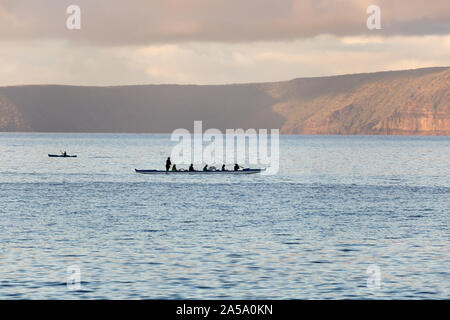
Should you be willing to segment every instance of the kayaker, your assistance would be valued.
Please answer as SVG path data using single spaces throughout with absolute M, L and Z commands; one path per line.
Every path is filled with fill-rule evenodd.
M 208 165 L 207 164 L 203 167 L 203 171 L 208 171 Z
M 62 156 L 66 157 L 67 156 L 67 152 L 65 150 L 63 153 L 62 151 Z
M 225 168 L 225 164 L 223 164 L 221 170 L 222 171 L 227 171 Z
M 178 171 L 176 167 L 176 164 L 173 164 L 172 169 L 172 171 L 176 171 L 174 172 Z
M 236 163 L 234 166 L 234 171 L 238 171 L 240 168 L 240 166 Z
M 191 163 L 189 167 L 189 172 L 194 172 L 195 170 L 192 163 Z
M 169 156 L 166 161 L 166 172 L 168 172 L 172 164 Z

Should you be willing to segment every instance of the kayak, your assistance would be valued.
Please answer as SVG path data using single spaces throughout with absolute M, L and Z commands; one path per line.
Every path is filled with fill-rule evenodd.
M 49 157 L 56 157 L 69 158 L 73 158 L 78 156 L 76 155 L 62 155 L 52 154 L 48 154 Z
M 135 173 L 146 174 L 198 174 L 252 174 L 259 173 L 265 169 L 246 169 L 235 171 L 167 171 L 167 172 L 163 170 L 141 170 L 135 169 Z

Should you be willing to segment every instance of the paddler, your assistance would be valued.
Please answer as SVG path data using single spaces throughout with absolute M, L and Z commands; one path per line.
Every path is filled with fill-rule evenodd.
M 189 167 L 189 172 L 194 172 L 195 170 L 192 163 L 191 163 Z
M 234 166 L 234 171 L 238 171 L 240 168 L 240 166 L 236 163 Z
M 169 156 L 166 161 L 166 172 L 168 172 L 172 164 Z
M 173 164 L 172 169 L 172 171 L 176 171 L 174 172 L 178 171 L 176 167 L 176 164 Z
M 225 168 L 225 164 L 223 164 L 221 170 L 222 171 L 227 171 Z
M 208 171 L 208 165 L 207 164 L 203 167 L 203 171 Z

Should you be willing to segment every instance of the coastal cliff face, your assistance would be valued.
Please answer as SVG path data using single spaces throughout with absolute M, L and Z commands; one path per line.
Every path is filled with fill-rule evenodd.
M 289 98 L 289 94 L 281 95 L 279 100 L 286 100 L 275 105 L 274 110 L 282 115 L 286 120 L 282 127 L 282 133 L 305 134 L 374 134 L 397 135 L 450 135 L 450 69 L 437 72 L 417 74 L 413 76 L 407 73 L 394 75 L 382 74 L 374 78 L 360 78 L 361 82 L 340 92 L 327 93 L 307 99 L 300 97 Z
M 450 135 L 450 111 L 435 112 L 431 110 L 433 106 L 427 107 L 421 107 L 411 106 L 406 109 L 396 112 L 391 116 L 386 119 L 381 121 L 374 127 L 374 131 L 380 134 L 393 135 Z
M 21 86 L 0 88 L 0 131 L 104 132 L 170 132 L 177 128 L 192 128 L 194 120 L 203 120 L 205 128 L 281 128 L 281 132 L 287 134 L 372 134 L 395 135 L 450 135 L 450 68 L 428 68 L 413 70 L 312 78 L 301 78 L 283 82 L 210 86 L 180 85 L 160 85 L 101 87 L 52 86 Z
M 25 131 L 30 129 L 23 119 L 22 115 L 18 109 L 16 105 L 12 104 L 10 101 L 0 94 L 0 131 L 15 131 L 20 130 Z

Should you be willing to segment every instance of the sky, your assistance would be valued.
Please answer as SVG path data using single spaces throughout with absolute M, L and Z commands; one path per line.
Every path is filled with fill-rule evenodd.
M 0 0 L 0 86 L 34 84 L 95 85 L 99 86 L 116 85 L 173 83 L 178 84 L 217 84 L 278 81 L 296 78 L 450 65 L 450 0 L 198 0 L 132 0 L 128 1 L 108 0 Z M 369 30 L 367 20 L 373 15 L 366 8 L 376 4 L 380 9 L 381 29 Z M 74 21 L 67 9 L 71 4 L 80 7 L 80 29 L 69 30 L 67 20 Z

